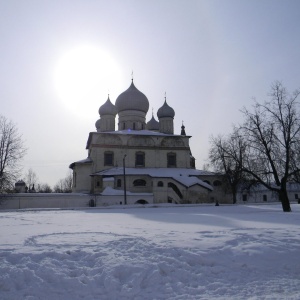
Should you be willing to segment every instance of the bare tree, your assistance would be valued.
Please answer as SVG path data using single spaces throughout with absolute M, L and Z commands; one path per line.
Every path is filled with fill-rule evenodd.
M 54 187 L 54 192 L 59 193 L 71 193 L 72 191 L 72 189 L 73 177 L 71 173 L 68 173 L 66 177 L 62 179 L 59 180 Z
M 245 146 L 243 141 L 239 135 L 237 129 L 234 129 L 232 134 L 226 137 L 220 135 L 216 137 L 212 137 L 210 143 L 209 158 L 210 162 L 214 169 L 214 171 L 225 175 L 225 181 L 227 185 L 230 189 L 232 193 L 233 199 L 233 204 L 237 203 L 237 197 L 238 187 L 246 180 L 245 175 L 242 171 L 243 158 L 245 154 Z
M 38 192 L 41 193 L 52 193 L 52 190 L 49 184 L 45 183 L 46 184 L 38 184 L 37 189 Z
M 73 176 L 71 172 L 70 171 L 64 179 L 64 184 L 65 192 L 70 193 L 72 192 L 73 182 Z
M 291 211 L 290 203 L 288 198 L 287 189 L 287 182 L 292 181 L 297 176 L 299 176 L 300 168 L 299 152 L 300 148 L 300 124 L 298 104 L 296 100 L 299 95 L 299 91 L 295 91 L 291 96 L 280 82 L 275 82 L 271 88 L 270 99 L 262 104 L 256 102 L 252 111 L 245 108 L 242 111 L 245 118 L 245 122 L 238 129 L 237 133 L 242 141 L 244 149 L 244 154 L 242 162 L 242 171 L 249 175 L 256 181 L 277 194 L 282 205 L 283 211 L 287 212 Z M 225 154 L 238 163 L 240 162 L 236 151 L 229 151 Z
M 27 185 L 30 188 L 28 189 L 32 189 L 35 185 L 36 188 L 38 183 L 38 178 L 35 172 L 30 168 L 26 174 L 25 175 L 25 181 Z
M 65 192 L 63 190 L 63 179 L 60 179 L 54 186 L 53 191 L 56 193 L 61 193 Z
M 26 152 L 22 138 L 22 137 L 18 132 L 16 125 L 10 121 L 7 120 L 4 116 L 0 116 L 0 192 L 3 192 L 7 190 L 12 189 L 15 182 L 20 174 L 21 169 L 19 164 Z

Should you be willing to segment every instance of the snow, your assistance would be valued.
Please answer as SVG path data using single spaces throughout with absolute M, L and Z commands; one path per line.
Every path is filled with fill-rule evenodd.
M 202 186 L 210 190 L 213 190 L 212 186 L 203 181 L 195 176 L 204 175 L 215 175 L 215 173 L 195 169 L 183 168 L 126 168 L 126 175 L 146 175 L 150 176 L 154 178 L 172 178 L 177 181 L 181 183 L 187 187 L 197 184 Z M 123 175 L 123 167 L 113 167 L 115 168 L 106 169 L 99 172 L 94 173 L 93 175 L 109 176 Z
M 174 299 L 300 299 L 300 205 L 292 204 L 292 213 L 283 213 L 280 204 L 268 205 L 223 205 L 218 207 L 209 205 L 179 206 L 172 205 L 156 206 L 118 206 L 107 208 L 94 208 L 82 210 L 42 210 L 4 211 L 0 212 L 0 299 Z
M 101 194 L 102 195 L 107 195 L 111 196 L 124 195 L 124 191 L 122 190 L 118 190 L 114 189 L 111 187 L 106 187 Z M 140 195 L 144 195 L 144 196 L 148 195 L 149 196 L 153 196 L 153 193 L 133 193 L 129 191 L 126 191 L 126 195 L 129 196 L 133 195 L 135 196 Z
M 148 175 L 152 177 L 171 177 L 178 176 L 187 177 L 205 175 L 211 176 L 215 176 L 217 174 L 207 171 L 188 168 L 132 168 L 126 167 L 126 175 Z M 113 167 L 113 168 L 102 170 L 104 171 L 97 172 L 93 174 L 97 175 L 114 176 L 119 175 L 123 175 L 123 167 Z

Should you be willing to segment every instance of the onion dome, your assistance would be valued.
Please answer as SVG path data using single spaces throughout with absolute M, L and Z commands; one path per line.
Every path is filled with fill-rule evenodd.
M 149 108 L 149 102 L 146 96 L 141 92 L 137 89 L 132 81 L 131 85 L 130 86 L 127 90 L 120 94 L 116 100 L 115 105 L 117 109 L 118 113 L 122 111 L 129 110 L 135 110 L 145 112 L 146 114 Z
M 148 130 L 159 130 L 159 122 L 155 120 L 155 119 L 152 113 L 152 117 L 151 120 L 147 122 L 146 126 Z
M 100 130 L 101 124 L 101 119 L 98 119 L 95 124 L 96 129 L 99 130 Z
M 159 118 L 169 117 L 174 118 L 175 114 L 174 109 L 167 104 L 166 99 L 165 97 L 165 101 L 162 107 L 158 109 L 157 114 L 158 118 L 161 119 Z
M 99 113 L 100 117 L 102 115 L 111 115 L 116 116 L 117 112 L 117 110 L 115 106 L 115 105 L 112 104 L 110 100 L 109 95 L 108 98 L 106 102 L 101 106 L 100 105 L 99 111 Z

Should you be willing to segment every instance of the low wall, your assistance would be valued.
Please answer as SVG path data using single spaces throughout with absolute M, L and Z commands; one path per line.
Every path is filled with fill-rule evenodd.
M 93 206 L 99 206 L 120 205 L 124 204 L 124 197 L 119 195 L 97 195 L 74 193 L 18 193 L 16 194 L 10 194 L 0 195 L 0 210 L 19 209 L 42 208 L 80 208 L 89 207 L 91 204 L 91 200 L 93 200 Z M 135 195 L 127 195 L 127 204 L 135 204 L 138 200 L 143 200 L 150 204 L 154 203 L 153 202 L 153 195 L 144 195 L 142 196 L 137 194 Z
M 1 195 L 1 200 L 0 209 L 17 209 L 40 208 L 65 208 L 88 207 L 91 196 L 86 194 L 76 194 L 68 193 L 64 194 L 50 193 L 19 193 L 17 194 Z

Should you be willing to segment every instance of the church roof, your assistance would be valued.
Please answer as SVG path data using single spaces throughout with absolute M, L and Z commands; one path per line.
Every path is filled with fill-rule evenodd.
M 118 96 L 116 100 L 115 105 L 117 108 L 118 113 L 122 111 L 129 110 L 134 110 L 141 111 L 145 113 L 147 113 L 149 108 L 149 102 L 146 96 L 141 92 L 137 89 L 132 80 L 132 82 L 129 88 Z
M 101 133 L 95 132 L 90 132 L 90 134 L 94 134 L 92 133 L 99 134 L 104 134 L 123 135 L 138 135 L 143 136 L 147 135 L 160 136 L 170 136 L 174 137 L 179 136 L 177 137 L 182 137 L 182 135 L 174 134 L 170 134 L 158 132 L 153 131 L 149 130 L 136 130 L 127 129 L 123 130 L 115 131 L 99 132 Z M 189 138 L 192 136 L 185 136 Z
M 194 169 L 180 168 L 126 168 L 126 175 L 146 175 L 157 178 L 171 178 L 182 184 L 187 187 L 190 187 L 194 185 L 199 185 L 209 190 L 213 190 L 213 187 L 195 176 L 206 175 L 215 175 L 214 173 L 207 171 L 198 170 Z M 105 176 L 112 176 L 123 175 L 123 167 L 116 167 L 114 168 L 108 169 L 92 174 L 92 176 L 98 175 Z
M 82 164 L 91 163 L 93 162 L 91 158 L 88 157 L 88 158 L 78 161 L 74 162 L 73 163 L 69 165 L 69 168 L 73 169 L 76 163 L 77 164 Z

